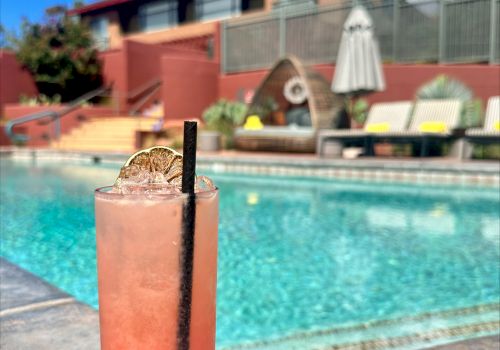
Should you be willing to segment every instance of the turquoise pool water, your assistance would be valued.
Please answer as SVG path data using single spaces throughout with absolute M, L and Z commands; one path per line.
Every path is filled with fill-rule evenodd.
M 398 185 L 219 174 L 211 174 L 221 192 L 219 255 L 217 341 L 219 346 L 283 336 L 304 330 L 326 329 L 343 325 L 498 302 L 499 286 L 499 267 L 500 193 L 492 189 Z M 1 159 L 0 203 L 1 255 L 91 305 L 97 307 L 94 224 L 93 217 L 93 188 L 113 182 L 119 166 L 18 162 Z

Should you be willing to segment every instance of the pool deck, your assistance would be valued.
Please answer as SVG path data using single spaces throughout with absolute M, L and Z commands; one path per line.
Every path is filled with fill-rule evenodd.
M 72 297 L 47 283 L 30 273 L 12 264 L 0 257 L 0 348 L 7 350 L 30 350 L 34 349 L 45 350 L 54 349 L 99 350 L 99 322 L 97 312 L 88 306 L 78 302 Z
M 99 350 L 99 321 L 97 311 L 77 301 L 69 295 L 43 281 L 34 275 L 12 264 L 0 257 L 0 348 L 7 350 L 51 350 L 55 349 L 62 350 L 68 349 L 75 350 Z M 435 347 L 425 348 L 435 350 L 498 350 L 500 346 L 500 339 L 497 335 L 468 340 Z
M 455 158 L 394 158 L 372 157 L 353 159 L 344 159 L 338 158 L 332 159 L 320 158 L 314 154 L 258 153 L 254 152 L 225 151 L 214 153 L 199 153 L 197 159 L 197 170 L 202 171 L 286 176 L 311 177 L 319 178 L 402 183 L 415 183 L 445 185 L 483 186 L 496 188 L 500 187 L 500 162 L 496 160 L 459 160 Z M 84 163 L 106 163 L 123 164 L 128 158 L 130 154 L 103 152 L 83 152 L 7 147 L 0 147 L 0 157 L 29 160 L 58 161 Z

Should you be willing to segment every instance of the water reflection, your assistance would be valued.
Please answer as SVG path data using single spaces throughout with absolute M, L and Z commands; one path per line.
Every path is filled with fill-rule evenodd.
M 216 179 L 221 191 L 221 232 L 219 270 L 220 334 L 231 334 L 227 340 L 256 339 L 307 330 L 329 328 L 342 325 L 463 307 L 497 301 L 499 291 L 498 270 L 499 246 L 491 244 L 499 237 L 498 220 L 500 201 L 498 192 L 485 189 L 413 186 L 274 178 L 225 176 L 220 174 Z M 411 325 L 414 329 L 431 327 L 430 319 L 423 324 Z

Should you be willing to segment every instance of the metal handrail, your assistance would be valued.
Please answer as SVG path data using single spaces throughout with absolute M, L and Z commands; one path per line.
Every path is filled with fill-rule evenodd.
M 66 108 L 58 112 L 51 110 L 43 111 L 17 118 L 6 123 L 5 128 L 5 132 L 10 139 L 14 141 L 25 142 L 29 139 L 26 135 L 14 133 L 13 129 L 15 126 L 36 120 L 40 120 L 46 118 L 50 118 L 49 122 L 58 121 L 55 125 L 55 135 L 57 140 L 60 134 L 60 119 L 64 116 L 80 107 L 81 104 L 97 96 L 102 95 L 110 90 L 110 87 L 100 87 L 85 94 L 70 102 Z
M 158 78 L 155 78 L 151 80 L 132 90 L 127 92 L 126 96 L 128 100 L 132 100 L 141 95 L 150 89 L 154 88 L 162 84 L 162 80 Z
M 149 92 L 145 95 L 137 102 L 133 105 L 131 107 L 129 111 L 129 115 L 136 115 L 137 113 L 146 103 L 159 89 L 161 85 L 161 81 L 158 82 L 158 83 L 152 86 Z

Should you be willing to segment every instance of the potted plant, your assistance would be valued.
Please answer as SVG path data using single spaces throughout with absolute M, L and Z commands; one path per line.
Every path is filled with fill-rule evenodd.
M 199 139 L 199 149 L 205 151 L 215 151 L 219 150 L 222 143 L 225 148 L 231 148 L 233 144 L 233 135 L 235 127 L 236 127 L 242 124 L 245 118 L 247 110 L 246 105 L 240 102 L 229 101 L 221 99 L 206 109 L 203 113 L 203 119 L 206 125 L 205 129 L 200 132 Z
M 258 115 L 262 121 L 263 121 L 267 124 L 277 124 L 275 125 L 285 124 L 284 116 L 283 112 L 279 111 L 279 106 L 274 97 L 270 96 L 266 96 L 260 99 L 260 103 L 255 104 L 250 107 L 247 114 L 250 115 Z
M 360 98 L 361 99 L 357 99 L 353 104 L 352 101 L 347 102 L 351 105 L 351 116 L 353 124 L 352 126 L 357 129 L 362 128 L 366 120 L 368 112 L 369 105 L 366 99 Z

